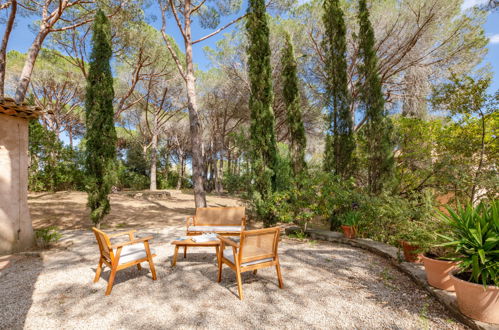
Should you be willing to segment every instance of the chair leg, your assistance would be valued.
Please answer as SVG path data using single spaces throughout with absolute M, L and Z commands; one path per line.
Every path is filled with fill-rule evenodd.
M 175 245 L 174 254 L 172 258 L 171 265 L 172 267 L 176 266 L 177 257 L 178 253 L 179 246 L 177 245 Z
M 236 272 L 237 281 L 238 285 L 238 292 L 240 300 L 243 300 L 243 296 L 242 283 L 241 274 L 239 268 Z
M 148 260 L 148 261 L 152 275 L 152 279 L 155 280 L 157 279 L 155 268 L 152 258 L 151 256 Z
M 100 278 L 101 273 L 102 269 L 103 261 L 101 257 L 99 260 L 98 266 L 96 270 L 95 278 L 94 279 L 94 283 L 98 281 Z
M 140 263 L 138 263 L 137 266 L 137 268 L 139 271 L 142 270 L 142 267 Z
M 105 295 L 110 295 L 110 294 L 112 290 L 113 285 L 116 273 L 117 272 L 116 267 L 112 267 L 108 283 Z
M 187 246 L 184 246 L 184 258 L 186 258 L 187 250 Z
M 257 269 L 254 269 L 253 272 L 254 275 L 258 274 L 257 273 Z
M 223 264 L 221 260 L 221 259 L 220 257 L 218 264 L 218 277 L 217 281 L 220 282 L 221 282 L 222 278 L 222 270 Z
M 279 261 L 277 261 L 276 265 L 277 277 L 278 275 L 279 288 L 283 289 L 283 284 L 281 272 Z

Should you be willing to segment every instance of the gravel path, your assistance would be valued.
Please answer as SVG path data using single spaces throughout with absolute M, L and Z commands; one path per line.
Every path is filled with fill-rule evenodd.
M 206 248 L 190 249 L 186 260 L 180 256 L 175 269 L 169 266 L 172 249 L 168 242 L 184 233 L 181 226 L 140 232 L 139 236 L 151 234 L 155 236 L 152 245 L 158 254 L 155 262 L 159 280 L 153 282 L 147 266 L 142 271 L 132 268 L 118 272 L 111 297 L 104 297 L 109 272 L 106 267 L 100 282 L 92 284 L 98 257 L 97 245 L 91 231 L 65 231 L 65 239 L 74 242 L 67 250 L 46 252 L 43 258 L 27 257 L 14 261 L 12 266 L 0 271 L 0 329 L 69 329 L 178 328 L 182 329 L 201 328 L 273 328 L 296 329 L 356 328 L 373 329 L 464 329 L 465 327 L 453 320 L 438 303 L 380 257 L 358 249 L 330 243 L 306 242 L 283 239 L 279 247 L 285 288 L 278 289 L 275 269 L 261 269 L 256 276 L 249 272 L 243 274 L 244 302 L 237 299 L 237 287 L 234 273 L 225 265 L 221 284 L 216 282 L 217 269 L 214 249 Z

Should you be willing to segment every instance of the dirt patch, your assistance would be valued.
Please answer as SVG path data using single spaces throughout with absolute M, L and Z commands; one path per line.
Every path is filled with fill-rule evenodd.
M 195 207 L 193 194 L 172 190 L 170 198 L 158 200 L 151 198 L 138 200 L 123 194 L 110 194 L 111 211 L 102 224 L 102 228 L 124 228 L 177 226 L 184 223 L 186 216 L 195 214 Z M 28 202 L 34 230 L 50 226 L 56 226 L 62 229 L 83 229 L 92 227 L 92 223 L 89 217 L 89 210 L 86 206 L 87 200 L 87 194 L 83 192 L 64 191 L 53 193 L 29 193 Z M 208 206 L 230 206 L 243 205 L 242 201 L 234 198 L 217 196 L 207 196 Z

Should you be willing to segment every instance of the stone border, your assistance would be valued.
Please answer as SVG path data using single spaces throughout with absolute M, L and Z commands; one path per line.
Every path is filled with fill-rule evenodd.
M 316 239 L 348 245 L 366 250 L 378 255 L 390 261 L 392 265 L 407 275 L 417 284 L 428 292 L 434 297 L 458 320 L 464 324 L 475 330 L 499 330 L 499 325 L 490 324 L 471 319 L 460 312 L 457 303 L 455 293 L 434 288 L 427 283 L 425 271 L 422 264 L 411 263 L 402 261 L 399 255 L 399 250 L 395 247 L 369 239 L 360 238 L 352 239 L 347 239 L 341 233 L 324 230 L 312 229 L 307 229 L 306 232 L 312 239 Z M 292 233 L 299 229 L 298 227 L 290 227 L 286 229 L 286 234 Z

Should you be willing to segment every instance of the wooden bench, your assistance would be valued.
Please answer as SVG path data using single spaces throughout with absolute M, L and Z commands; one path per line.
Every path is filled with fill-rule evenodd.
M 196 208 L 196 214 L 193 216 L 187 217 L 187 235 L 189 236 L 200 235 L 206 233 L 215 233 L 226 236 L 239 236 L 242 230 L 244 230 L 246 225 L 245 207 L 208 207 L 204 208 Z

